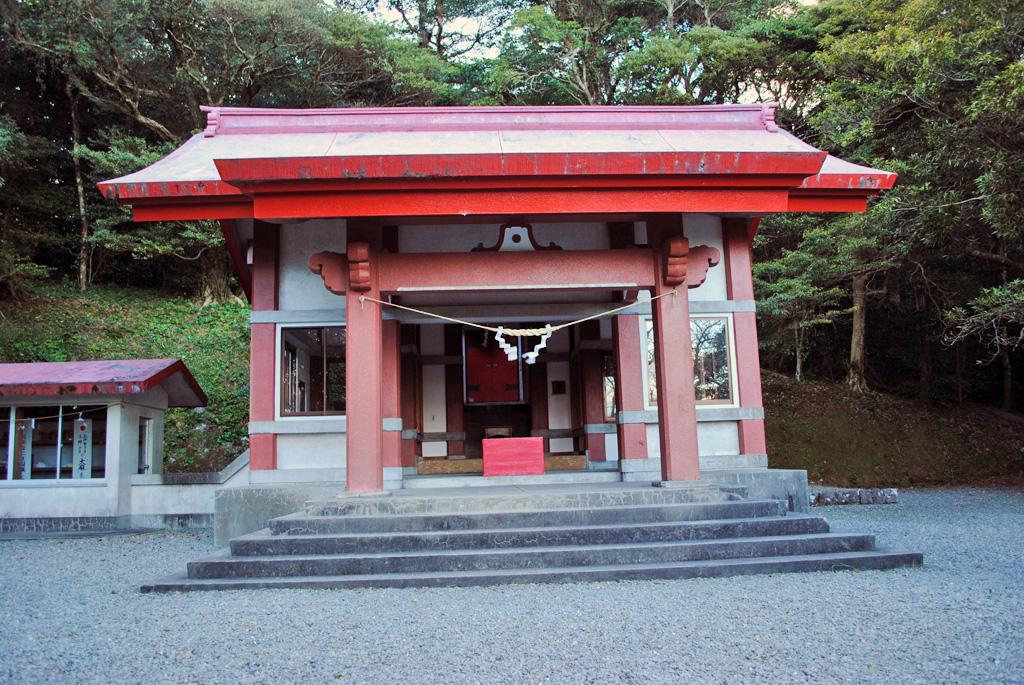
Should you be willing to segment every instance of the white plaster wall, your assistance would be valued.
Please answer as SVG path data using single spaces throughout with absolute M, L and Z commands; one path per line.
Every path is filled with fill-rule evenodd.
M 605 436 L 605 442 L 606 460 L 611 461 L 615 461 L 619 459 L 618 438 L 617 433 L 607 433 Z
M 569 362 L 555 362 L 547 362 L 548 422 L 548 428 L 554 430 L 571 428 L 571 397 L 570 368 Z M 563 329 L 552 335 L 547 348 L 550 353 L 569 353 L 569 333 L 568 329 Z M 549 441 L 550 451 L 554 453 L 561 452 L 572 452 L 574 447 L 573 440 L 569 438 L 556 438 Z M 552 394 L 553 381 L 564 381 L 565 394 L 557 395 Z
M 116 487 L 110 482 L 92 482 L 82 485 L 56 485 L 57 480 L 48 482 L 36 481 L 37 485 L 12 484 L 25 482 L 11 481 L 0 486 L 0 518 L 111 516 L 118 515 L 118 500 Z
M 214 512 L 214 496 L 216 491 L 225 486 L 217 484 L 163 485 L 161 484 L 136 484 L 131 487 L 132 502 L 131 515 L 198 514 L 210 514 Z
M 422 370 L 422 404 L 424 432 L 447 432 L 447 413 L 445 365 L 423 365 Z M 420 354 L 428 356 L 441 356 L 445 354 L 444 325 L 421 325 L 419 329 L 420 333 Z M 431 441 L 422 443 L 422 455 L 430 457 L 447 456 L 447 441 Z
M 278 434 L 277 439 L 277 466 L 278 470 L 318 468 L 344 468 L 346 461 L 346 442 L 344 433 L 325 433 L 321 434 Z
M 700 287 L 689 290 L 689 300 L 720 301 L 728 300 L 727 293 L 723 239 L 722 234 L 721 218 L 715 215 L 703 214 L 683 214 L 684 234 L 688 238 L 691 247 L 705 245 L 719 249 L 720 256 L 719 264 L 709 269 L 706 280 Z
M 648 454 L 648 458 L 660 458 L 661 454 L 660 449 L 660 433 L 658 424 L 647 424 L 646 427 Z
M 445 365 L 423 365 L 422 370 L 423 394 L 423 431 L 428 433 L 441 432 L 447 432 L 447 425 L 445 377 Z M 447 455 L 447 441 L 429 441 L 422 443 L 422 455 L 430 457 Z
M 309 257 L 316 252 L 327 251 L 346 253 L 346 222 L 341 219 L 310 220 L 294 224 L 286 224 L 281 227 L 279 265 L 279 310 L 342 309 L 344 296 L 333 294 L 326 290 L 321 277 L 310 272 L 308 266 Z
M 699 456 L 730 455 L 739 455 L 739 447 L 738 423 L 734 421 L 720 421 L 718 422 L 699 422 L 697 428 Z M 647 424 L 648 456 L 652 458 L 661 458 L 659 424 Z
M 734 421 L 717 421 L 713 422 L 698 422 L 698 450 L 700 456 L 727 455 L 736 455 L 740 453 L 739 442 L 738 423 Z
M 412 253 L 467 252 L 481 244 L 485 247 L 493 247 L 500 235 L 500 224 L 463 224 L 448 226 L 399 226 L 399 251 Z M 577 222 L 573 223 L 556 223 L 532 224 L 534 237 L 539 245 L 545 246 L 552 242 L 567 250 L 592 249 L 606 249 L 609 243 L 606 224 L 598 222 Z

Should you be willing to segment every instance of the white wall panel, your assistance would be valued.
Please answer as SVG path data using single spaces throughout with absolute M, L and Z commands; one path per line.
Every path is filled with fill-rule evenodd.
M 734 421 L 716 421 L 714 422 L 698 422 L 698 448 L 700 456 L 727 455 L 739 455 L 739 446 L 738 423 Z
M 345 466 L 346 443 L 344 434 L 301 434 L 277 436 L 277 468 L 281 470 L 312 468 L 341 468 Z
M 684 232 L 692 248 L 701 245 L 717 248 L 721 258 L 719 264 L 709 269 L 706 281 L 700 287 L 689 290 L 689 300 L 703 300 L 720 301 L 728 299 L 725 272 L 725 265 L 721 218 L 717 216 L 706 214 L 683 214 Z
M 308 267 L 308 260 L 312 254 L 322 251 L 346 253 L 346 228 L 344 219 L 329 219 L 282 225 L 280 234 L 279 289 L 279 310 L 299 310 L 339 308 L 343 306 L 344 296 L 333 294 L 326 289 L 320 276 L 313 274 Z
M 447 425 L 445 379 L 445 365 L 423 365 L 422 370 L 423 394 L 423 410 L 424 432 L 447 432 Z M 447 456 L 447 443 L 442 441 L 434 441 L 422 443 L 422 450 L 423 456 Z M 441 326 L 432 327 L 426 327 L 441 329 Z

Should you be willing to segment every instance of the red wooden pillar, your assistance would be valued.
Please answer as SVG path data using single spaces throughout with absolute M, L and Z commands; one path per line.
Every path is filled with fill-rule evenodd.
M 699 480 L 699 462 L 696 408 L 689 310 L 686 280 L 686 258 L 689 248 L 688 242 L 682 235 L 682 215 L 671 215 L 648 222 L 649 243 L 657 248 L 655 255 L 656 282 L 652 304 L 654 331 L 662 471 L 664 481 Z
M 399 322 L 395 320 L 387 320 L 382 322 L 382 445 L 382 467 L 402 467 L 402 429 L 404 425 L 401 416 L 400 389 L 401 364 L 399 330 Z
M 273 422 L 275 418 L 276 323 L 256 323 L 251 325 L 250 376 L 250 422 Z M 278 304 L 279 236 L 280 226 L 255 220 L 252 247 L 252 310 L 257 311 L 276 310 Z M 271 470 L 277 468 L 276 434 L 269 433 L 250 434 L 250 470 Z
M 756 312 L 738 311 L 733 314 L 735 340 L 736 374 L 740 407 L 763 408 L 756 317 Z M 754 300 L 752 270 L 751 243 L 756 226 L 756 220 L 738 219 L 723 219 L 723 236 L 725 253 L 728 296 L 730 300 Z M 739 445 L 741 454 L 767 454 L 764 419 L 745 419 L 739 421 Z
M 446 432 L 451 433 L 465 433 L 464 415 L 463 368 L 461 361 L 454 361 L 462 358 L 462 331 L 460 326 L 448 324 L 444 326 L 445 374 L 446 418 Z M 465 441 L 461 439 L 447 440 L 447 452 L 449 456 L 465 454 Z
M 419 444 L 415 434 L 419 427 L 417 418 L 418 414 L 417 410 L 419 393 L 418 349 L 416 339 L 417 326 L 406 325 L 400 327 L 401 380 L 400 401 L 403 432 L 401 460 L 402 467 L 415 467 Z
M 590 321 L 581 325 L 580 330 L 581 339 L 580 346 L 579 363 L 581 378 L 582 414 L 584 433 L 584 445 L 590 461 L 606 461 L 607 457 L 604 431 L 600 430 L 605 422 L 603 376 L 603 351 L 592 347 L 600 341 L 600 327 L 598 321 Z
M 645 401 L 647 372 L 644 347 L 641 340 L 638 315 L 620 314 L 613 319 L 613 341 L 616 364 L 616 383 L 617 427 L 620 460 L 648 458 L 647 438 L 645 416 Z
M 347 424 L 346 444 L 347 460 L 347 489 L 352 492 L 378 491 L 383 489 L 382 436 L 382 377 L 383 371 L 381 306 L 374 302 L 359 299 L 364 295 L 380 299 L 378 275 L 374 262 L 377 253 L 369 242 L 361 242 L 359 238 L 370 237 L 370 230 L 360 230 L 350 222 L 348 251 L 349 283 L 346 292 L 346 402 Z

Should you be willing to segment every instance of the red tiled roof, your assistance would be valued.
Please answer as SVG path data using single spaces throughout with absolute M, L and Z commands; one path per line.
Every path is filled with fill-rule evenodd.
M 826 189 L 833 180 L 842 185 L 846 179 L 823 172 L 827 154 L 779 129 L 774 119 L 775 104 L 691 106 L 471 107 L 354 108 L 301 110 L 204 107 L 209 119 L 205 131 L 192 137 L 171 155 L 133 174 L 100 183 L 100 190 L 108 197 L 124 201 L 243 197 L 246 185 L 279 181 L 327 179 L 371 180 L 503 176 L 619 176 L 779 174 L 796 177 L 791 186 L 800 186 L 800 177 L 815 177 L 816 188 Z M 861 167 L 865 176 L 881 186 L 891 173 Z
M 14 397 L 35 396 L 123 395 L 140 394 L 159 386 L 167 392 L 169 407 L 194 407 L 206 405 L 208 399 L 183 362 L 177 359 L 142 359 L 63 362 L 0 363 L 0 399 L 9 400 Z

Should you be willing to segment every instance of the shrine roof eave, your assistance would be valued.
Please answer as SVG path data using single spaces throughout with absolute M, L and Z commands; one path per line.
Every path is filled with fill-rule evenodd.
M 827 155 L 820 170 L 815 175 L 807 177 L 798 188 L 798 192 L 817 192 L 843 191 L 875 193 L 892 188 L 897 178 L 897 174 L 891 172 L 855 164 L 831 155 Z
M 19 397 L 52 397 L 63 398 L 105 395 L 119 396 L 141 394 L 161 386 L 167 393 L 169 407 L 195 407 L 206 406 L 208 398 L 183 362 L 178 359 L 136 359 L 132 360 L 100 360 L 65 362 L 0 363 L 0 397 L 9 401 Z

